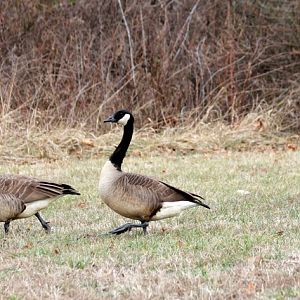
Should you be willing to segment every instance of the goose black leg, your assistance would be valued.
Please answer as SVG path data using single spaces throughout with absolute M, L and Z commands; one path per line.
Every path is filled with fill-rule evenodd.
M 144 222 L 146 221 L 142 222 L 141 221 L 141 226 L 143 226 L 142 229 L 143 227 L 143 232 L 145 236 L 147 233 L 147 227 L 149 226 L 149 222 Z
M 109 232 L 110 234 L 114 234 L 118 235 L 126 232 L 131 230 L 133 228 L 143 228 L 143 231 L 145 235 L 147 232 L 147 226 L 150 224 L 147 222 L 142 222 L 141 224 L 129 223 L 127 223 L 116 228 Z
M 5 234 L 8 234 L 9 231 L 10 221 L 6 221 L 4 224 L 4 228 Z
M 49 224 L 49 222 L 46 222 L 42 217 L 38 211 L 35 215 L 38 219 L 40 222 L 42 226 L 48 234 L 49 232 L 50 234 L 51 228 Z

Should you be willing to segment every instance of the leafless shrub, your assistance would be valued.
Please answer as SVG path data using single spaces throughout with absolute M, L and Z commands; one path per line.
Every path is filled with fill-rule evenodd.
M 67 1 L 25 1 L 9 0 L 0 2 L 0 97 L 2 130 L 16 127 L 16 123 L 23 128 L 34 127 L 50 128 L 61 123 L 70 126 L 86 126 L 91 129 L 99 129 L 99 118 L 117 108 L 126 107 L 135 112 L 139 124 L 146 116 L 155 124 L 174 125 L 192 115 L 193 121 L 222 119 L 232 124 L 238 124 L 248 113 L 262 109 L 271 111 L 279 130 L 299 129 L 300 105 L 299 100 L 300 58 L 300 2 L 296 0 L 248 1 L 213 1 L 195 0 L 173 1 L 166 0 L 130 1 L 71 0 Z

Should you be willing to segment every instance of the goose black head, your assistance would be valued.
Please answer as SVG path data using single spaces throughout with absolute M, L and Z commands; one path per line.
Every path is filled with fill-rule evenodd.
M 123 126 L 127 125 L 127 124 L 130 119 L 133 123 L 134 120 L 132 114 L 128 111 L 123 109 L 116 112 L 107 118 L 104 122 L 108 122 L 122 124 Z

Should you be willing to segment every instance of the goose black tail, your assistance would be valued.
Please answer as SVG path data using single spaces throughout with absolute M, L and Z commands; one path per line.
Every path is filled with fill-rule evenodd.
M 195 203 L 208 209 L 210 209 L 210 207 L 206 204 L 204 203 L 200 200 L 196 198 L 192 198 L 194 199 L 194 203 Z
M 69 185 L 65 184 L 61 184 L 62 187 L 64 188 L 63 193 L 64 194 L 79 195 L 80 195 L 80 193 L 74 189 L 74 188 Z

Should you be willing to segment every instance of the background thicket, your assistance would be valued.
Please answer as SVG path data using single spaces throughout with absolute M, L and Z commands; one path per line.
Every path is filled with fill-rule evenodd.
M 134 111 L 139 125 L 147 123 L 172 126 L 188 120 L 209 122 L 218 119 L 237 125 L 250 111 L 259 121 L 260 116 L 267 117 L 278 130 L 298 130 L 300 126 L 300 0 L 267 0 L 232 1 L 216 0 L 189 0 L 175 1 L 169 0 L 127 1 L 71 0 L 67 1 L 47 0 L 8 0 L 0 2 L 0 108 L 2 129 L 33 126 L 48 128 L 61 124 L 98 130 L 100 126 L 99 117 L 104 117 L 116 108 L 125 107 Z

